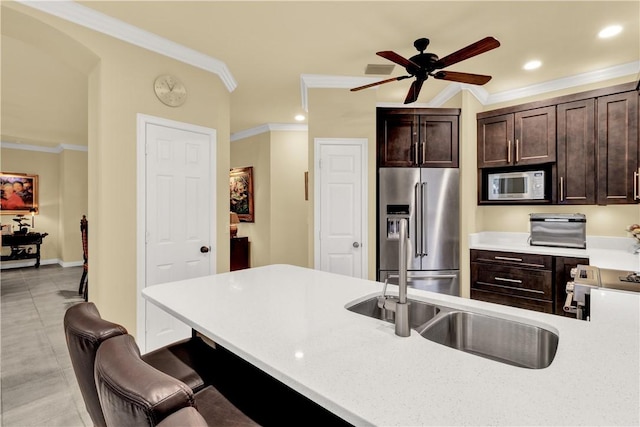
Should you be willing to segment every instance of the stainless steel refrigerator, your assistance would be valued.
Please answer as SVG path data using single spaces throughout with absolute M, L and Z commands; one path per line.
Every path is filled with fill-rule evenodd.
M 399 264 L 399 219 L 408 218 L 408 234 L 409 244 L 407 250 L 408 285 L 421 289 L 458 296 L 459 292 L 459 170 L 451 168 L 379 168 L 378 185 L 378 279 L 383 282 L 388 279 L 388 283 L 397 284 Z

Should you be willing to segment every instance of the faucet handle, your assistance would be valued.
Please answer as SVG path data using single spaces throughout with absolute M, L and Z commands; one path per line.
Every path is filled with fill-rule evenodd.
M 388 284 L 389 278 L 388 276 L 385 280 L 383 287 L 382 293 L 382 297 L 385 298 L 386 298 L 386 292 Z

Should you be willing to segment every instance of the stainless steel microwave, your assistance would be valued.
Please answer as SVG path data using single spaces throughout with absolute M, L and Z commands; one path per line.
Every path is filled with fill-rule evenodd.
M 540 200 L 545 198 L 545 171 L 541 170 L 534 171 L 514 172 L 508 172 L 488 174 L 488 187 L 488 200 Z

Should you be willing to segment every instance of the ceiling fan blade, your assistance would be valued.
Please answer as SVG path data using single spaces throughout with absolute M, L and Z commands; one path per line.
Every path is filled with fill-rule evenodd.
M 444 68 L 496 48 L 500 46 L 500 42 L 494 38 L 489 36 L 457 51 L 438 60 L 436 64 L 436 69 Z
M 439 71 L 432 76 L 436 79 L 440 79 L 459 82 L 477 85 L 483 85 L 490 81 L 492 77 L 487 75 L 483 75 L 467 73 L 456 72 L 450 71 Z
M 377 55 L 389 60 L 406 68 L 409 66 L 415 67 L 417 70 L 421 67 L 409 60 L 392 51 L 381 51 L 376 53 Z
M 384 80 L 365 85 L 358 87 L 350 89 L 350 91 L 357 91 L 384 84 L 390 82 L 402 80 L 410 77 L 412 76 L 399 76 L 401 77 L 397 77 Z
M 407 104 L 415 102 L 418 98 L 421 88 L 425 80 L 426 79 L 417 78 L 412 84 L 410 88 L 406 98 L 403 104 Z

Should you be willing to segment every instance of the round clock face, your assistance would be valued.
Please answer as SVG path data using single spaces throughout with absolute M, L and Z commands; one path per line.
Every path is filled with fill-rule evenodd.
M 175 77 L 170 75 L 162 75 L 155 80 L 154 87 L 156 95 L 160 101 L 169 106 L 176 107 L 181 105 L 185 102 L 187 95 L 186 89 L 182 83 Z

